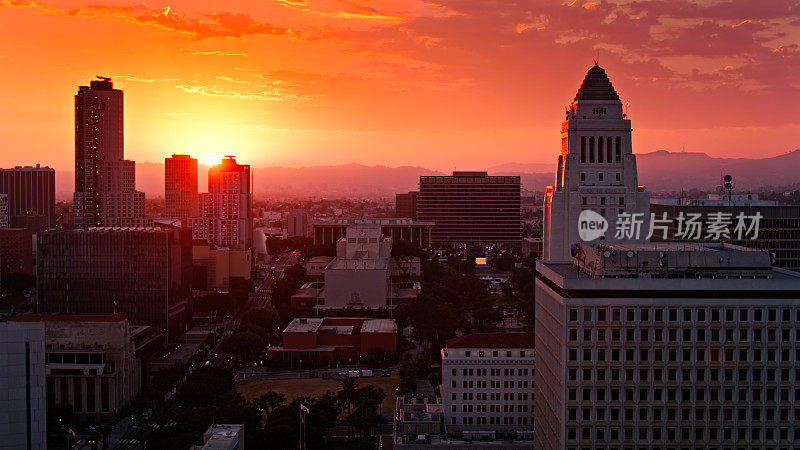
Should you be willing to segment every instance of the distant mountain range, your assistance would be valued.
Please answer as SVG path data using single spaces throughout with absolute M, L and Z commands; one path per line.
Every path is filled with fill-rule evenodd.
M 766 186 L 786 186 L 800 182 L 800 149 L 779 156 L 764 158 L 715 158 L 704 153 L 670 152 L 664 150 L 637 155 L 639 182 L 653 192 L 669 192 L 695 188 L 709 190 L 718 185 L 722 174 L 733 175 L 736 190 L 757 190 Z M 404 166 L 399 167 L 371 166 L 353 163 L 333 166 L 315 166 L 295 168 L 271 167 L 253 169 L 256 196 L 292 197 L 363 198 L 392 198 L 395 193 L 416 190 L 420 175 L 444 175 L 444 173 L 420 167 Z M 520 175 L 525 190 L 539 191 L 554 182 L 555 164 L 525 163 L 508 163 L 487 168 L 489 174 L 508 175 Z M 164 174 L 163 163 L 137 163 L 137 188 L 146 192 L 147 197 L 164 197 Z M 74 184 L 72 171 L 56 171 L 56 192 L 59 199 L 71 199 Z M 205 192 L 207 167 L 200 165 L 199 192 Z

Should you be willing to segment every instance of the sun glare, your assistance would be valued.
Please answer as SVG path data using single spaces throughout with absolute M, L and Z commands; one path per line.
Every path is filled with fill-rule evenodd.
M 205 155 L 202 161 L 204 164 L 209 165 L 216 165 L 220 163 L 222 159 L 220 155 L 214 153 L 210 153 Z
M 209 129 L 198 132 L 191 137 L 190 142 L 189 153 L 196 155 L 200 162 L 207 165 L 215 165 L 221 162 L 223 155 L 231 154 L 235 155 L 235 146 L 233 141 L 233 137 L 223 130 L 215 129 Z

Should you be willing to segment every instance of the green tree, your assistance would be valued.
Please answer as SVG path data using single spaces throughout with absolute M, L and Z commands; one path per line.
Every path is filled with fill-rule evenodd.
M 347 411 L 348 417 L 352 414 L 352 404 L 358 399 L 358 384 L 355 378 L 349 378 L 349 377 L 341 381 L 338 395 L 341 402 L 347 405 Z M 348 434 L 352 435 L 351 427 L 348 425 Z
M 223 340 L 222 347 L 224 352 L 236 355 L 244 359 L 249 362 L 256 356 L 265 350 L 265 345 L 262 337 L 252 331 L 246 330 L 245 331 L 237 332 L 228 337 Z
M 277 393 L 271 390 L 269 390 L 254 400 L 255 404 L 260 408 L 264 410 L 268 418 L 278 407 L 285 405 L 286 399 L 284 394 Z
M 268 332 L 268 334 L 272 334 L 280 325 L 280 319 L 277 312 L 278 311 L 261 308 L 257 308 L 247 312 L 243 317 L 241 323 L 243 325 L 251 323 L 260 327 Z
M 202 406 L 210 404 L 214 397 L 235 388 L 235 385 L 232 374 L 229 370 L 213 366 L 205 366 L 198 369 L 188 376 L 186 381 L 176 395 L 176 399 L 179 404 L 191 406 Z

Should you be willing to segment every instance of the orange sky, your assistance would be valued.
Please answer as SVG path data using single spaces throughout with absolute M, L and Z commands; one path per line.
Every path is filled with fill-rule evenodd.
M 294 166 L 356 162 L 367 164 L 420 165 L 434 169 L 477 169 L 508 162 L 555 162 L 559 149 L 560 120 L 597 52 L 633 119 L 635 153 L 661 149 L 701 151 L 717 156 L 759 157 L 776 155 L 800 147 L 797 105 L 800 100 L 800 8 L 795 0 L 757 0 L 694 2 L 679 0 L 602 1 L 482 0 L 255 0 L 235 1 L 181 0 L 162 3 L 118 0 L 0 0 L 0 166 L 40 163 L 71 170 L 74 156 L 73 97 L 78 87 L 98 75 L 109 76 L 125 93 L 125 157 L 139 161 L 161 161 L 171 153 L 190 153 L 203 161 L 228 152 L 255 166 Z

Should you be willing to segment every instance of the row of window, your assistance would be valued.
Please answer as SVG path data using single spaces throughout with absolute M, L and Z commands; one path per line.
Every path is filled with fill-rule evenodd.
M 504 376 L 514 376 L 515 372 L 514 368 L 504 368 L 506 369 L 494 368 L 489 369 L 483 368 L 474 369 L 472 368 L 462 368 L 462 376 L 473 376 L 473 374 L 477 376 L 487 376 L 487 372 L 489 376 L 500 376 L 501 374 Z M 517 368 L 516 373 L 517 376 L 527 376 L 530 371 L 526 368 Z M 457 376 L 457 369 L 453 368 L 451 371 L 452 376 Z
M 489 383 L 485 381 L 480 380 L 473 382 L 473 380 L 462 380 L 462 387 L 466 389 L 469 388 L 481 388 L 486 389 L 488 384 L 491 389 L 501 389 L 500 380 L 493 380 Z M 502 388 L 505 389 L 511 389 L 515 388 L 515 382 L 512 380 L 504 380 Z M 516 388 L 521 388 L 525 389 L 528 388 L 529 382 L 528 380 L 516 381 Z M 457 380 L 452 380 L 451 384 L 452 388 L 457 388 Z M 533 381 L 530 381 L 530 387 L 533 387 Z
M 568 361 L 601 362 L 645 362 L 656 363 L 677 362 L 692 363 L 699 362 L 720 363 L 760 363 L 764 362 L 785 363 L 793 363 L 793 361 L 800 361 L 800 348 L 792 349 L 766 349 L 768 350 L 741 348 L 737 350 L 730 348 L 685 348 L 671 347 L 666 349 L 658 348 L 653 349 L 649 348 L 632 348 L 619 349 L 619 348 L 603 349 L 582 348 L 582 359 L 579 359 L 579 348 L 568 348 Z M 763 356 L 767 356 L 766 362 Z
M 674 444 L 677 440 L 688 442 L 719 441 L 720 437 L 724 441 L 760 441 L 764 439 L 768 441 L 778 440 L 783 441 L 800 441 L 800 428 L 791 430 L 787 427 L 777 428 L 771 428 L 725 427 L 721 429 L 715 428 L 693 428 L 687 427 L 677 428 L 669 427 L 665 429 L 659 428 L 624 428 L 621 433 L 619 428 L 583 428 L 578 436 L 578 428 L 568 428 L 567 433 L 567 439 L 571 441 L 581 440 L 588 441 L 605 441 L 609 439 L 613 441 L 633 442 L 636 440 L 646 442 L 651 441 L 663 441 Z
M 637 389 L 631 388 L 620 389 L 592 388 L 587 387 L 581 389 L 569 388 L 567 397 L 568 401 L 577 401 L 620 402 L 624 401 L 635 402 L 725 402 L 739 401 L 746 402 L 777 402 L 782 401 L 795 402 L 800 401 L 800 388 L 793 391 L 789 388 L 778 389 L 774 388 L 763 389 L 759 388 L 714 388 L 696 387 L 670 388 L 664 389 L 660 388 L 642 387 Z M 800 413 L 796 418 L 800 419 Z
M 523 413 L 528 412 L 528 404 L 522 404 L 514 405 L 512 404 L 503 404 L 501 409 L 501 404 L 490 404 L 492 405 L 480 404 L 476 405 L 470 404 L 462 404 L 462 412 L 470 413 L 475 412 L 486 412 Z M 457 405 L 451 405 L 451 412 L 457 412 Z
M 727 422 L 736 421 L 760 421 L 773 422 L 777 421 L 786 422 L 790 421 L 792 411 L 788 408 L 777 409 L 773 408 L 767 408 L 763 410 L 759 408 L 691 408 L 687 407 L 681 408 L 604 408 L 569 408 L 567 412 L 567 421 L 589 422 L 598 421 L 603 422 L 609 420 L 613 422 L 623 421 L 628 422 L 638 422 L 665 421 L 669 422 L 684 421 L 695 423 L 708 421 L 712 422 L 723 421 Z M 794 413 L 795 420 L 800 419 L 800 412 L 795 408 Z
M 610 163 L 614 162 L 619 163 L 621 160 L 621 136 L 610 137 L 581 136 L 581 163 L 592 163 L 596 162 L 601 163 Z
M 628 328 L 624 329 L 616 328 L 609 330 L 605 328 L 569 328 L 568 333 L 568 341 L 573 342 L 578 342 L 581 335 L 583 342 L 605 342 L 610 338 L 610 342 L 623 342 L 623 336 L 626 342 L 650 342 L 652 337 L 652 342 L 668 342 L 676 345 L 680 342 L 707 342 L 734 343 L 738 341 L 743 343 L 758 342 L 765 340 L 771 344 L 785 343 L 800 342 L 800 329 L 778 328 L 753 328 L 746 323 L 737 323 L 738 327 L 730 328 L 684 328 L 680 329 L 674 328 Z
M 516 352 L 512 352 L 510 349 L 502 353 L 499 351 L 495 350 L 491 352 L 491 357 L 498 357 L 502 354 L 509 358 L 515 356 L 524 357 L 529 356 L 533 356 L 533 351 L 529 352 L 525 350 L 523 350 Z M 476 356 L 482 358 L 487 356 L 488 352 L 483 350 L 479 350 Z M 471 350 L 467 350 L 463 353 L 465 357 L 473 357 L 473 353 Z
M 655 368 L 651 369 L 643 368 L 637 370 L 632 368 L 623 369 L 585 368 L 580 371 L 574 368 L 568 368 L 568 381 L 592 382 L 599 381 L 629 381 L 634 382 L 641 381 L 701 383 L 706 382 L 715 382 L 719 383 L 743 381 L 756 382 L 792 382 L 792 372 L 800 378 L 800 369 L 783 368 L 779 370 L 774 368 L 762 369 L 755 368 L 750 370 L 743 368 L 737 370 L 732 368 L 722 369 L 686 368 L 680 370 L 672 368 L 668 369 Z M 581 379 L 577 378 L 580 373 Z
M 501 396 L 499 392 L 480 392 L 476 393 L 468 392 L 462 392 L 462 400 L 466 400 L 470 401 L 475 400 L 480 401 L 493 400 L 501 400 Z M 518 392 L 516 395 L 516 401 L 527 401 L 529 397 L 529 393 L 525 392 Z M 504 392 L 502 396 L 502 400 L 509 401 L 515 401 L 515 394 L 512 392 Z M 451 393 L 451 398 L 453 401 L 457 401 L 457 392 Z M 530 398 L 533 399 L 533 393 L 530 393 Z
M 800 321 L 800 309 L 784 308 L 679 308 L 642 308 L 638 307 L 620 308 L 611 308 L 611 313 L 607 315 L 607 308 L 599 308 L 585 307 L 585 308 L 569 308 L 569 321 L 576 322 L 580 320 L 587 322 L 601 322 L 609 320 L 613 322 L 621 322 L 624 316 L 626 322 L 640 323 L 653 321 L 658 322 L 719 322 L 723 321 L 730 322 L 761 322 L 765 321 L 772 322 L 783 322 Z

